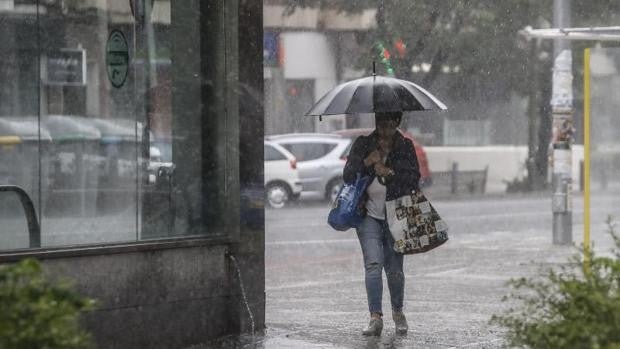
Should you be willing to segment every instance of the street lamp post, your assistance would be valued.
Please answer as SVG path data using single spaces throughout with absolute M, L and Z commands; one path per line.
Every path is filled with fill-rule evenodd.
M 560 245 L 572 244 L 572 201 L 571 197 L 572 185 L 572 152 L 571 147 L 573 131 L 572 59 L 572 55 L 569 41 L 563 40 L 554 40 L 554 58 L 552 92 L 551 102 L 553 123 L 551 146 L 552 150 L 551 172 L 552 182 L 553 244 Z M 570 27 L 570 0 L 554 0 L 554 27 L 559 28 Z

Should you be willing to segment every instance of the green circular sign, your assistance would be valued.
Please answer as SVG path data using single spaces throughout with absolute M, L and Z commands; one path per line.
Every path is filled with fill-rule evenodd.
M 108 38 L 106 46 L 106 61 L 107 73 L 109 80 L 114 87 L 119 88 L 124 84 L 128 74 L 129 60 L 129 54 L 127 41 L 121 30 L 113 29 Z

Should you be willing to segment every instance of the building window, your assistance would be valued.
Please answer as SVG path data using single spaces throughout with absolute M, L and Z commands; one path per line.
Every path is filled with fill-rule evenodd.
M 177 2 L 168 0 L 135 1 L 119 0 L 89 1 L 19 1 L 0 13 L 0 27 L 5 45 L 0 55 L 0 185 L 15 185 L 23 188 L 34 202 L 41 228 L 41 247 L 51 247 L 134 242 L 155 239 L 203 236 L 234 238 L 238 232 L 239 211 L 238 134 L 238 108 L 234 88 L 236 73 L 234 2 L 221 0 Z M 13 195 L 0 193 L 0 214 L 4 223 L 0 231 L 0 251 L 31 247 L 24 217 Z

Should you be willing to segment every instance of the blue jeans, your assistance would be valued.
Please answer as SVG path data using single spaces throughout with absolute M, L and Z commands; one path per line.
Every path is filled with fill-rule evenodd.
M 394 241 L 391 235 L 386 221 L 366 216 L 361 224 L 357 229 L 357 233 L 361 246 L 363 254 L 365 270 L 365 283 L 368 301 L 369 311 L 372 313 L 378 313 L 382 314 L 382 296 L 383 290 L 382 271 L 384 268 L 387 279 L 391 302 L 392 311 L 402 311 L 403 304 L 405 279 L 403 271 L 403 255 L 397 254 L 392 248 Z

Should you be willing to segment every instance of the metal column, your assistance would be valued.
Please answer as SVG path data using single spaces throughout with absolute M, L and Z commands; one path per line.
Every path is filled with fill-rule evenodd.
M 572 152 L 571 147 L 574 130 L 573 126 L 572 63 L 572 55 L 569 41 L 561 40 L 554 41 L 553 91 L 551 103 L 553 119 L 552 144 L 552 179 L 553 244 L 560 245 L 572 244 L 572 201 L 571 197 L 572 187 Z M 554 16 L 554 26 L 558 28 L 570 27 L 570 0 L 554 0 L 553 6 Z

